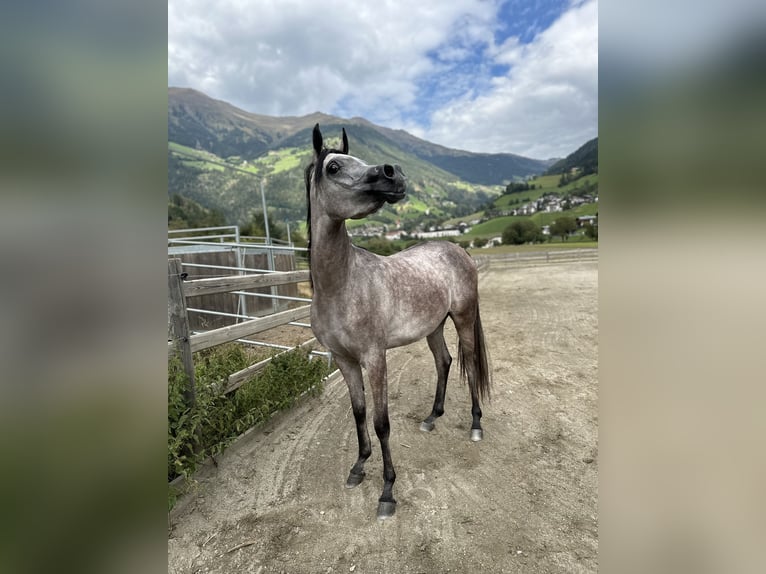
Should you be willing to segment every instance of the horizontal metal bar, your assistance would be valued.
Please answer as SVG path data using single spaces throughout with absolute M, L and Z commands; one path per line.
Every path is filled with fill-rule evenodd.
M 196 296 L 237 291 L 243 291 L 305 282 L 310 280 L 310 274 L 308 270 L 238 275 L 229 275 L 188 280 L 183 283 L 184 294 L 187 298 Z
M 260 318 L 262 316 L 254 316 L 223 312 L 187 307 L 187 312 L 192 312 L 200 314 L 213 315 L 248 320 Z M 287 325 L 308 328 L 312 325 L 305 323 L 291 322 Z M 311 301 L 309 298 L 307 301 Z
M 217 247 L 226 246 L 228 247 L 255 248 L 267 250 L 296 251 L 308 252 L 308 249 L 303 247 L 289 246 L 282 246 L 257 243 L 229 242 L 225 243 L 215 242 L 208 242 L 180 239 L 169 240 L 176 244 L 203 245 L 208 245 Z
M 236 342 L 271 348 L 275 348 L 285 350 L 292 350 L 302 345 L 284 345 L 244 339 L 238 339 Z M 323 357 L 331 356 L 331 353 L 322 351 L 315 351 L 313 350 L 308 354 Z M 311 342 L 317 342 L 313 339 L 301 344 L 304 345 Z
M 237 343 L 238 342 L 259 346 L 271 348 L 275 348 L 283 350 L 287 350 L 295 348 L 295 346 L 291 346 L 264 342 L 256 341 L 245 339 L 237 339 Z
M 214 239 L 236 238 L 238 236 L 231 234 L 220 234 L 218 235 L 190 236 L 186 236 L 178 239 L 168 238 L 168 243 L 172 244 L 181 243 L 186 243 L 190 241 L 198 241 Z M 220 245 L 220 242 L 217 244 Z
M 315 351 L 311 351 L 311 354 L 324 357 L 328 357 L 332 355 L 332 353 L 323 351 L 319 351 L 313 350 Z
M 212 315 L 219 316 L 241 319 L 249 320 L 259 318 L 252 316 L 215 311 L 193 308 L 187 307 L 187 312 L 194 312 L 200 314 Z
M 243 239 L 252 240 L 265 240 L 267 237 L 259 236 L 247 236 L 241 235 L 239 240 L 245 240 Z M 270 238 L 272 244 L 277 243 L 275 244 L 289 245 L 292 243 L 284 240 L 274 238 Z M 245 243 L 244 241 L 240 241 L 241 243 Z
M 245 337 L 283 325 L 290 322 L 306 318 L 310 315 L 310 304 L 294 309 L 290 309 L 255 319 L 195 334 L 190 337 L 191 351 L 195 352 L 227 342 Z M 169 345 L 169 353 L 172 352 L 172 345 Z
M 184 233 L 188 232 L 211 231 L 215 231 L 231 229 L 236 231 L 238 226 L 215 226 L 213 227 L 192 228 L 184 229 L 178 229 L 168 230 L 168 233 Z
M 274 295 L 261 293 L 253 293 L 242 291 L 231 291 L 232 294 L 242 295 L 272 299 L 284 300 L 306 302 L 311 302 L 311 298 Z
M 266 269 L 262 269 L 242 267 L 224 266 L 216 265 L 202 264 L 188 263 L 182 262 L 182 266 L 191 267 L 203 268 L 218 269 L 226 270 L 243 271 L 249 271 L 259 273 L 279 273 L 282 271 L 274 271 Z

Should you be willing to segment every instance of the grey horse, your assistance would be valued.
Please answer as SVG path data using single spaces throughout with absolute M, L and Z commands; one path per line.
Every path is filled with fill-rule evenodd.
M 359 448 L 358 459 L 351 469 L 345 485 L 352 489 L 365 479 L 364 465 L 371 453 L 371 443 L 366 423 L 366 406 L 362 368 L 366 369 L 374 407 L 373 424 L 382 449 L 384 485 L 377 512 L 380 519 L 393 516 L 396 506 L 392 488 L 396 477 L 389 445 L 390 429 L 388 411 L 386 350 L 426 338 L 436 363 L 437 383 L 433 409 L 421 425 L 421 430 L 432 431 L 436 419 L 443 414 L 447 379 L 452 360 L 443 335 L 444 322 L 450 316 L 458 333 L 458 360 L 462 379 L 467 379 L 472 402 L 471 440 L 478 441 L 483 437 L 480 401 L 489 397 L 490 379 L 485 343 L 479 314 L 478 275 L 474 261 L 461 247 L 446 241 L 425 242 L 385 258 L 352 245 L 344 220 L 362 218 L 381 208 L 386 203 L 396 203 L 405 197 L 406 179 L 399 165 L 369 165 L 348 154 L 348 139 L 343 128 L 341 149 L 325 149 L 318 123 L 313 130 L 314 161 L 305 170 L 310 268 L 313 297 L 311 309 L 311 325 L 317 340 L 331 352 L 348 386 L 356 426 Z

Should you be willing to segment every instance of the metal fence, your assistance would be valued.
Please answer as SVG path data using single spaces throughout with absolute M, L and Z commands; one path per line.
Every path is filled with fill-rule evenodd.
M 569 249 L 557 249 L 545 251 L 522 251 L 510 253 L 482 255 L 481 259 L 486 259 L 490 261 L 494 264 L 511 264 L 530 265 L 571 261 L 598 261 L 598 248 L 571 248 Z
M 193 389 L 194 381 L 194 352 L 232 341 L 286 351 L 296 347 L 255 339 L 256 334 L 281 326 L 288 325 L 309 329 L 310 293 L 301 294 L 299 286 L 308 282 L 309 272 L 305 262 L 306 250 L 287 242 L 269 238 L 241 236 L 237 226 L 223 226 L 168 231 L 168 354 L 179 353 Z M 248 378 L 265 367 L 271 359 L 266 359 L 230 375 L 224 392 L 232 392 Z M 317 341 L 309 330 L 299 347 L 312 348 Z M 332 361 L 329 353 L 312 350 L 312 354 Z
M 264 273 L 286 272 L 305 268 L 306 248 L 295 247 L 292 243 L 271 238 L 242 236 L 237 226 L 222 226 L 168 231 L 168 256 L 181 259 L 183 271 L 189 280 Z M 198 296 L 189 302 L 188 310 L 191 329 L 196 330 L 217 328 L 288 309 L 296 304 L 311 301 L 301 294 L 298 284 L 288 284 L 275 287 L 242 290 Z

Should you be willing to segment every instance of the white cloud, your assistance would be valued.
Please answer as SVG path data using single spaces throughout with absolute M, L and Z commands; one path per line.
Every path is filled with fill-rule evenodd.
M 170 0 L 168 7 L 168 64 L 169 84 L 193 87 L 257 112 L 269 114 L 298 114 L 330 110 L 343 100 L 353 100 L 363 106 L 387 105 L 406 109 L 415 100 L 417 79 L 426 74 L 433 65 L 426 53 L 444 43 L 453 22 L 466 13 L 491 14 L 491 3 L 479 0 L 444 3 L 434 0 L 351 3 L 343 0 L 259 2 L 194 0 Z
M 595 131 L 597 56 L 589 50 L 596 45 L 595 2 L 573 9 L 529 46 L 519 46 L 512 41 L 496 47 L 494 41 L 499 0 L 383 0 L 373 3 L 342 0 L 256 0 L 168 0 L 168 85 L 191 87 L 252 112 L 273 115 L 300 115 L 320 111 L 348 117 L 358 115 L 388 127 L 403 128 L 437 143 L 477 151 L 506 151 L 539 157 L 567 154 L 586 140 L 579 135 Z M 509 76 L 492 80 L 489 67 L 494 63 L 513 65 Z
M 529 44 L 522 45 L 513 37 L 496 49 L 495 63 L 512 66 L 506 76 L 494 78 L 490 90 L 480 95 L 460 98 L 433 112 L 430 128 L 421 131 L 421 135 L 431 141 L 455 148 L 493 152 L 511 152 L 532 157 L 543 158 L 566 155 L 597 134 L 598 102 L 598 62 L 597 1 L 590 1 L 570 9 Z

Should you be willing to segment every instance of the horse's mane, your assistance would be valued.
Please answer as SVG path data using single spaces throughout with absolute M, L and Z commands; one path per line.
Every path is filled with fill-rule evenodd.
M 340 150 L 323 148 L 319 154 L 316 160 L 311 162 L 305 169 L 304 176 L 306 190 L 307 212 L 306 228 L 307 248 L 307 259 L 310 268 L 311 236 L 311 200 L 310 193 L 312 182 L 312 173 L 313 175 L 313 183 L 315 186 L 319 184 L 322 176 L 322 169 L 316 170 L 314 167 L 323 165 L 325 157 L 330 153 L 343 154 L 344 152 Z M 310 276 L 310 284 L 313 289 L 313 282 Z

